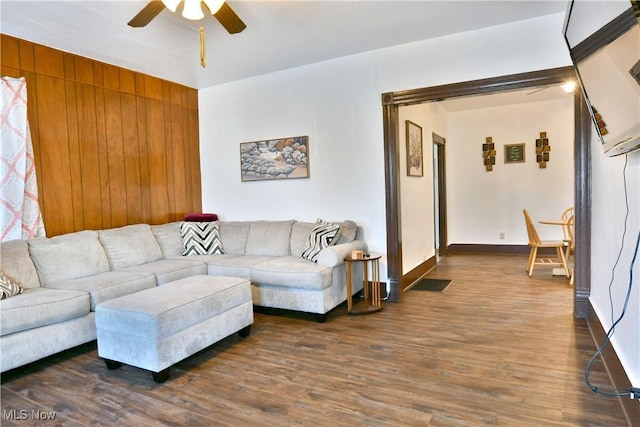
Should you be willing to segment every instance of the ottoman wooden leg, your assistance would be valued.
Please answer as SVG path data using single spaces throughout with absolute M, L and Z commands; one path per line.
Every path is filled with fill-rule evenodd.
M 152 372 L 152 374 L 153 378 L 156 383 L 162 383 L 166 381 L 169 378 L 170 374 L 170 367 L 158 372 Z
M 107 369 L 112 370 L 118 369 L 118 368 L 122 366 L 122 363 L 120 362 L 108 359 L 104 359 Z
M 249 336 L 251 327 L 251 325 L 249 325 L 243 328 L 239 331 L 239 335 L 242 337 L 246 337 Z

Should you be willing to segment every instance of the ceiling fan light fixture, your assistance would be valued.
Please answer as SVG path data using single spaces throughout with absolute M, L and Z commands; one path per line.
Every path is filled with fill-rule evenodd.
M 205 4 L 212 14 L 214 14 L 218 12 L 224 3 L 225 0 L 203 0 Z
M 181 0 L 162 0 L 162 2 L 165 6 L 168 9 L 172 12 L 175 12 Z
M 190 20 L 199 20 L 205 17 L 200 5 L 200 0 L 184 0 L 184 6 L 182 14 L 183 17 Z

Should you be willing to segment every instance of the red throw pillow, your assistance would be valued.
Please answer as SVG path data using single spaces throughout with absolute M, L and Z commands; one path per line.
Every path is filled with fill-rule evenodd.
M 219 220 L 217 214 L 213 213 L 189 213 L 191 214 L 186 214 L 184 218 L 184 221 L 191 222 L 207 222 Z

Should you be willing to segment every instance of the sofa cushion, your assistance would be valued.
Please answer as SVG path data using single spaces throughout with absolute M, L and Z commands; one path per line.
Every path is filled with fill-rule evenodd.
M 291 255 L 296 256 L 301 256 L 306 244 L 307 239 L 311 231 L 315 227 L 315 223 L 309 222 L 305 222 L 297 221 L 293 224 L 290 241 L 290 245 Z
M 329 223 L 319 219 L 314 227 L 311 231 L 307 238 L 305 247 L 300 257 L 313 261 L 317 261 L 318 255 L 323 249 L 328 247 L 337 242 L 340 231 L 340 225 L 332 223 Z
M 39 275 L 41 286 L 66 280 L 98 274 L 109 270 L 109 261 L 103 247 L 100 242 L 96 231 L 86 230 L 48 238 L 35 238 L 27 240 L 30 254 Z
M 18 296 L 0 301 L 0 310 L 2 314 L 2 321 L 0 325 L 0 335 L 6 335 L 77 318 L 87 315 L 90 311 L 89 294 L 79 291 L 68 291 L 43 288 L 25 289 L 24 293 Z
M 182 256 L 183 250 L 182 237 L 181 239 L 180 227 L 181 221 L 178 221 L 159 225 L 152 225 L 151 230 L 161 249 L 164 258 L 171 258 L 179 256 Z
M 178 259 L 160 260 L 140 265 L 129 267 L 121 271 L 130 272 L 140 272 L 153 273 L 156 278 L 156 285 L 161 285 L 176 280 L 195 275 L 203 275 L 207 274 L 207 267 L 206 262 L 183 258 Z
M 265 285 L 312 290 L 321 290 L 326 288 L 331 284 L 332 276 L 332 269 L 324 266 L 320 266 L 313 262 L 299 257 L 291 256 L 280 257 L 265 261 L 258 264 L 253 267 L 251 272 L 253 284 L 260 286 Z
M 38 274 L 35 266 L 29 254 L 29 248 L 26 240 L 13 240 L 0 243 L 0 250 L 0 266 L 7 276 L 19 282 L 23 288 L 32 288 L 40 286 Z
M 0 299 L 5 299 L 22 293 L 24 289 L 18 282 L 6 276 L 2 270 L 0 270 Z
M 183 255 L 187 256 L 194 255 L 201 255 L 224 254 L 219 232 L 219 225 L 218 221 L 197 222 L 185 222 L 181 223 L 180 228 L 183 247 Z
M 357 231 L 357 226 L 355 222 L 349 220 L 345 220 L 337 223 L 340 224 L 341 228 L 339 239 L 336 244 L 340 244 L 347 243 L 354 241 L 356 237 Z
M 155 261 L 162 258 L 162 252 L 148 224 L 136 224 L 113 229 L 103 230 L 99 231 L 99 237 L 101 241 L 109 260 L 112 270 L 118 270 Z
M 91 311 L 95 311 L 95 307 L 101 302 L 125 295 L 137 292 L 141 290 L 156 287 L 156 278 L 153 273 L 140 272 L 110 271 L 101 274 L 60 282 L 48 285 L 48 288 L 54 289 L 83 291 L 90 295 Z
M 273 257 L 241 256 L 229 254 L 222 255 L 213 255 L 207 260 L 208 274 L 212 276 L 229 276 L 245 278 L 250 280 L 253 266 L 260 263 L 275 258 Z
M 251 222 L 234 221 L 230 222 L 219 221 L 220 229 L 220 234 L 225 253 L 232 254 L 244 255 Z
M 292 226 L 295 221 L 289 220 L 287 221 L 256 221 L 251 223 L 247 240 L 245 255 L 262 256 L 288 256 L 290 253 L 290 239 Z

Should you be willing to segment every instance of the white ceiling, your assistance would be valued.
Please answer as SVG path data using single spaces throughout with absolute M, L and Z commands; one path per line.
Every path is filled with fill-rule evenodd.
M 508 91 L 504 91 L 491 94 L 473 95 L 475 96 L 449 98 L 438 102 L 449 112 L 453 112 L 467 110 L 474 110 L 493 107 L 543 101 L 554 99 L 572 97 L 572 92 L 568 93 L 559 85 L 550 86 Z
M 189 21 L 165 9 L 145 28 L 131 28 L 126 23 L 148 3 L 144 0 L 62 1 L 0 0 L 0 29 L 2 33 L 193 87 L 200 88 L 339 57 L 485 27 L 566 11 L 568 0 L 508 1 L 467 0 L 463 1 L 390 0 L 370 1 L 266 1 L 262 0 L 228 1 L 230 5 L 248 26 L 242 33 L 230 36 L 210 14 L 202 21 Z M 207 67 L 203 69 L 199 61 L 199 23 L 204 23 L 206 34 Z

